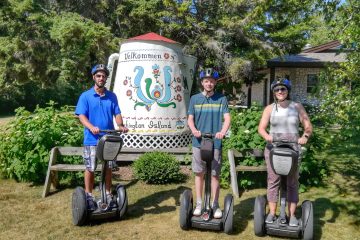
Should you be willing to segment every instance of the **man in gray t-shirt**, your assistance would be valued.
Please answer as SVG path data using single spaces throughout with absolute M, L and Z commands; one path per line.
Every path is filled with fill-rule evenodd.
M 195 175 L 196 206 L 193 214 L 197 216 L 201 215 L 202 203 L 202 192 L 204 184 L 204 175 L 206 171 L 205 163 L 201 158 L 200 153 L 201 133 L 208 133 L 215 134 L 214 149 L 214 160 L 212 161 L 211 192 L 213 199 L 212 206 L 214 213 L 214 218 L 222 218 L 222 213 L 218 201 L 220 188 L 219 181 L 221 165 L 221 139 L 223 139 L 230 126 L 230 113 L 229 113 L 227 100 L 223 94 L 213 92 L 216 85 L 216 80 L 219 76 L 217 72 L 211 69 L 207 69 L 200 73 L 201 84 L 203 88 L 202 92 L 191 97 L 188 112 L 188 123 L 193 135 L 193 153 L 192 168 Z

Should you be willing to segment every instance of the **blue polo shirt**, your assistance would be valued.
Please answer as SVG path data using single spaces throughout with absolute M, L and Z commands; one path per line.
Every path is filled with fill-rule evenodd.
M 87 117 L 91 124 L 97 127 L 101 130 L 113 130 L 114 128 L 113 119 L 115 115 L 121 114 L 116 95 L 112 92 L 105 90 L 105 94 L 102 96 L 96 93 L 94 87 L 87 91 L 83 92 L 79 98 L 75 111 L 75 115 L 84 115 Z M 98 139 L 105 134 L 101 133 L 97 135 L 92 134 L 88 128 L 84 128 L 84 142 L 83 142 L 85 146 L 93 145 L 97 145 Z
M 194 119 L 195 127 L 202 133 L 208 133 L 215 134 L 220 131 L 221 131 L 223 122 L 223 117 L 225 113 L 229 113 L 227 98 L 223 95 L 215 92 L 211 97 L 207 97 L 202 93 L 196 94 L 191 97 L 188 111 L 188 115 L 193 115 Z M 193 147 L 201 147 L 201 138 L 193 137 L 192 143 Z M 214 149 L 221 149 L 221 139 L 214 139 Z

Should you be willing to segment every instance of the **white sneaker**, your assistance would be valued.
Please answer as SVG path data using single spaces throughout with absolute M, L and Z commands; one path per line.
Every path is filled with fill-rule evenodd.
M 212 210 L 214 210 L 214 218 L 218 219 L 221 218 L 222 218 L 222 212 L 220 208 L 218 207 Z
M 201 203 L 197 203 L 195 208 L 193 212 L 193 215 L 196 216 L 200 216 L 202 211 L 202 204 Z

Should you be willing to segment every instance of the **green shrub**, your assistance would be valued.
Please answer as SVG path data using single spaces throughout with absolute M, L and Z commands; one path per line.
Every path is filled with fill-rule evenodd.
M 327 163 L 324 159 L 316 158 L 316 152 L 320 152 L 325 146 L 324 144 L 324 140 L 320 138 L 318 132 L 314 131 L 309 141 L 303 148 L 301 163 L 299 173 L 300 171 L 300 176 L 299 180 L 300 184 L 299 191 L 302 192 L 306 191 L 307 187 L 312 186 L 318 186 L 322 184 L 324 178 L 328 176 L 329 172 L 329 168 Z
M 185 177 L 180 171 L 180 162 L 172 155 L 164 152 L 154 151 L 155 152 L 146 153 L 139 157 L 133 164 L 135 175 L 138 179 L 150 184 L 164 184 L 183 181 Z
M 41 183 L 44 181 L 48 167 L 49 153 L 52 147 L 57 146 L 80 146 L 82 142 L 82 128 L 78 120 L 68 106 L 64 107 L 57 111 L 54 102 L 49 102 L 47 107 L 43 108 L 37 107 L 33 113 L 27 111 L 22 107 L 16 109 L 16 114 L 14 120 L 6 125 L 5 129 L 0 134 L 1 141 L 0 144 L 0 172 L 3 177 L 13 178 L 19 181 L 27 181 L 37 183 Z
M 223 151 L 227 154 L 223 154 L 223 165 L 228 162 L 227 153 L 227 149 L 235 149 L 244 153 L 250 150 L 255 149 L 264 149 L 265 145 L 265 142 L 261 136 L 257 133 L 257 129 L 262 113 L 262 108 L 255 104 L 249 109 L 231 110 L 231 132 L 230 137 L 224 140 L 224 147 Z M 244 174 L 240 172 L 238 182 L 240 188 L 246 188 L 252 187 L 259 184 L 256 181 L 258 173 L 249 173 Z M 249 155 L 242 159 L 241 160 L 241 164 L 248 166 L 256 166 L 264 164 L 263 158 L 256 158 Z M 222 178 L 220 182 L 222 187 L 226 186 L 225 182 L 229 180 L 229 167 L 227 168 L 222 168 L 222 172 L 221 176 Z M 239 162 L 235 163 L 239 165 Z

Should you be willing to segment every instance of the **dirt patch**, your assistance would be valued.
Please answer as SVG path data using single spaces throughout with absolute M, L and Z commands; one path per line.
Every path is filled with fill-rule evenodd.
M 117 179 L 120 180 L 129 181 L 135 179 L 133 172 L 133 170 L 131 166 L 122 166 L 118 168 L 118 170 L 113 172 L 113 176 Z

